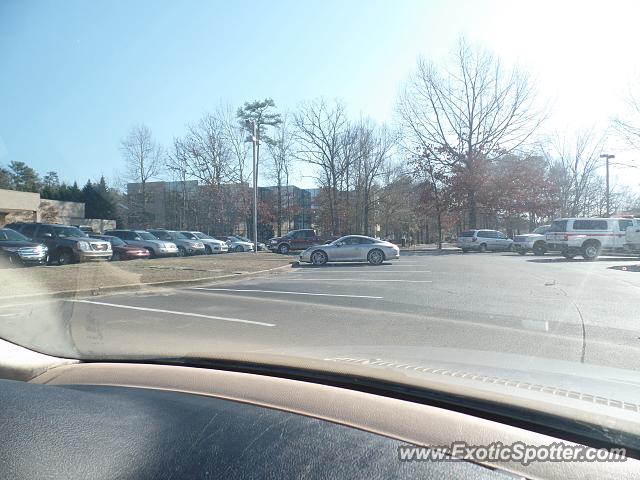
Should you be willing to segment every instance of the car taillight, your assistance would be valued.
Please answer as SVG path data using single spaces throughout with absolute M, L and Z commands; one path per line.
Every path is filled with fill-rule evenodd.
M 476 242 L 477 240 L 477 238 L 476 237 L 472 237 L 472 242 Z

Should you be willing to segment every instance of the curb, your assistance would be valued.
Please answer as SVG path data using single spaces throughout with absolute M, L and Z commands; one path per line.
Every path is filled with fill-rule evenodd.
M 196 285 L 234 278 L 239 279 L 251 276 L 293 267 L 294 261 L 288 264 L 268 269 L 251 272 L 246 272 L 234 274 L 227 274 L 214 277 L 205 277 L 194 279 L 162 281 L 161 282 L 141 283 L 108 286 L 91 289 L 77 290 L 71 290 L 33 294 L 27 294 L 8 297 L 0 297 L 0 306 L 3 301 L 49 299 L 88 297 L 98 296 L 108 293 L 116 293 L 129 291 L 133 291 L 137 292 L 156 287 L 167 287 Z

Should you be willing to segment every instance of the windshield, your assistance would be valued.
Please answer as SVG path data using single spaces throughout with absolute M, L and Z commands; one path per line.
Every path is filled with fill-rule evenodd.
M 201 232 L 197 232 L 194 234 L 196 238 L 201 239 L 216 239 L 213 237 L 208 235 Z
M 4 240 L 13 241 L 29 241 L 28 238 L 13 230 L 9 229 L 0 229 L 0 241 Z
M 54 226 L 53 229 L 56 235 L 61 238 L 70 237 L 88 237 L 88 235 L 76 227 L 72 227 Z
M 144 240 L 158 240 L 158 237 L 157 237 L 149 232 L 139 231 L 135 233 L 142 238 Z
M 122 246 L 126 245 L 124 241 L 118 237 L 112 236 L 107 238 L 113 246 Z
M 279 368 L 341 373 L 341 382 L 373 381 L 433 394 L 449 388 L 466 408 L 479 398 L 500 404 L 493 413 L 554 408 L 559 430 L 565 419 L 614 430 L 635 423 L 625 415 L 640 411 L 640 232 L 624 228 L 640 214 L 640 107 L 639 2 L 423 1 L 139 1 L 3 0 L 0 7 L 0 224 L 48 248 L 0 248 L 0 338 L 46 355 L 91 361 L 220 362 L 239 370 L 239 364 L 264 365 L 266 375 Z M 74 224 L 98 235 L 116 234 L 115 249 L 89 240 Z

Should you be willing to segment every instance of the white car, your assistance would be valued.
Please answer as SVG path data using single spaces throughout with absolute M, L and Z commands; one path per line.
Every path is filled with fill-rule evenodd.
M 254 244 L 251 242 L 243 241 L 233 236 L 224 236 L 218 238 L 225 240 L 229 247 L 229 252 L 254 252 Z
M 211 236 L 201 232 L 197 231 L 180 231 L 181 234 L 192 240 L 197 240 L 203 243 L 205 248 L 205 254 L 226 253 L 229 251 L 229 246 L 225 241 L 217 239 Z
M 524 256 L 527 252 L 532 251 L 536 255 L 542 255 L 547 251 L 545 235 L 550 226 L 549 225 L 546 225 L 535 228 L 531 233 L 527 234 L 515 235 L 513 243 L 513 250 Z
M 581 254 L 586 261 L 595 261 L 601 253 L 623 253 L 629 250 L 625 247 L 627 228 L 640 225 L 640 219 L 628 218 L 561 218 L 553 222 L 546 234 L 547 250 L 560 252 L 566 259 L 571 259 Z
M 386 241 L 365 236 L 353 235 L 344 236 L 328 244 L 310 247 L 299 255 L 299 261 L 309 263 L 316 265 L 323 265 L 329 262 L 368 262 L 373 265 L 377 265 L 381 264 L 386 260 L 396 259 L 399 258 L 399 250 L 398 246 Z

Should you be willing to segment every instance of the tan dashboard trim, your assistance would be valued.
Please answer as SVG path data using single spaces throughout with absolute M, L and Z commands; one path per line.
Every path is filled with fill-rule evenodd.
M 463 441 L 475 445 L 487 445 L 493 442 L 508 444 L 520 441 L 530 445 L 548 445 L 560 440 L 553 437 L 465 414 L 444 409 L 342 388 L 262 375 L 178 366 L 111 363 L 90 363 L 59 366 L 32 379 L 31 383 L 57 385 L 106 385 L 164 390 L 209 396 L 263 406 L 325 420 L 393 438 L 405 442 L 428 446 L 446 445 L 456 441 Z M 640 477 L 640 461 L 630 459 L 622 463 L 533 463 L 525 467 L 517 463 L 486 464 L 530 478 L 553 479 L 584 478 L 613 479 L 636 478 Z

